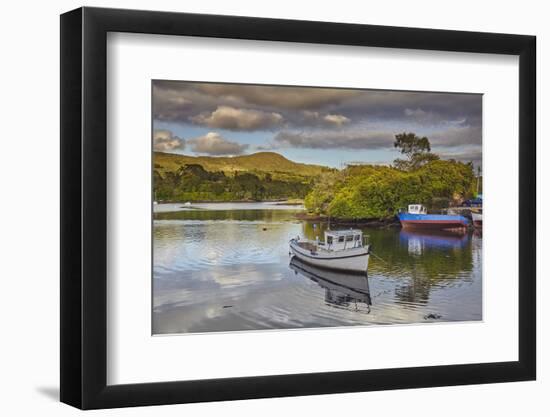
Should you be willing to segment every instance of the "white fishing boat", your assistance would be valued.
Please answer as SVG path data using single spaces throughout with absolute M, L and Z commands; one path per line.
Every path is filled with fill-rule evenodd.
M 350 229 L 349 230 L 327 231 L 324 232 L 324 241 L 303 239 L 299 237 L 290 240 L 290 252 L 299 259 L 308 264 L 324 268 L 344 271 L 359 272 L 366 272 L 368 268 L 369 253 L 370 245 L 364 241 L 362 230 Z
M 483 227 L 482 226 L 482 213 L 480 212 L 472 212 L 471 214 L 474 227 L 479 228 Z

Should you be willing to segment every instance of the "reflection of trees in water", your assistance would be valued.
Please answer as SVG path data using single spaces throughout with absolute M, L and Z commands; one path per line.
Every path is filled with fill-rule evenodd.
M 427 304 L 429 300 L 432 287 L 438 284 L 435 280 L 429 278 L 424 275 L 418 273 L 416 266 L 414 265 L 409 279 L 405 279 L 402 284 L 395 286 L 395 293 L 397 300 L 414 305 L 417 304 Z
M 474 267 L 472 242 L 470 234 L 459 234 L 447 232 L 427 231 L 404 231 L 398 228 L 390 229 L 379 229 L 361 228 L 368 237 L 374 251 L 369 262 L 369 275 L 400 280 L 396 286 L 395 293 L 398 300 L 407 303 L 415 303 L 424 304 L 428 302 L 432 288 L 451 286 L 466 282 L 472 282 L 471 273 Z M 314 240 L 317 235 L 323 240 L 323 234 L 327 227 L 326 223 L 306 222 L 304 226 L 304 234 L 309 238 Z M 333 225 L 332 229 L 336 230 L 345 228 Z
M 314 240 L 318 237 L 322 241 L 324 238 L 324 231 L 327 230 L 327 223 L 317 222 L 313 222 L 305 221 L 301 224 L 303 224 L 303 233 L 306 238 Z
M 154 221 L 154 255 L 159 264 L 164 263 L 180 269 L 205 269 L 212 268 L 216 265 L 250 265 L 252 269 L 259 268 L 259 264 L 278 263 L 288 252 L 288 239 L 298 234 L 300 226 L 294 222 L 291 210 L 197 210 L 157 213 L 164 220 Z M 161 256 L 167 257 L 161 262 Z
M 262 252 L 273 251 L 273 246 L 285 244 L 288 240 L 288 235 L 284 229 L 270 226 L 269 223 L 291 223 L 294 219 L 293 210 L 252 210 L 248 209 L 232 210 L 191 209 L 172 212 L 160 212 L 154 213 L 154 220 L 161 221 L 154 224 L 154 236 L 156 244 L 160 244 L 164 240 L 170 240 L 179 239 L 189 245 L 193 243 L 202 245 L 204 250 L 214 250 L 219 257 L 241 250 L 249 255 Z M 255 229 L 251 230 L 248 222 L 258 222 L 258 234 Z M 168 227 L 168 223 L 163 223 L 162 220 L 176 221 Z M 173 236 L 176 229 L 180 235 Z
M 415 231 L 403 231 L 399 228 L 385 229 L 362 228 L 373 247 L 373 253 L 369 262 L 369 276 L 393 281 L 392 285 L 397 301 L 420 305 L 428 302 L 433 288 L 455 286 L 472 280 L 471 274 L 474 269 L 480 269 L 481 257 L 481 238 L 467 234 L 438 233 Z M 264 231 L 261 227 L 257 230 L 248 228 L 242 229 L 238 222 L 233 226 L 225 225 L 223 229 L 217 227 L 163 227 L 161 222 L 155 225 L 154 231 L 156 244 L 172 240 L 185 240 L 187 243 L 178 255 L 181 261 L 183 255 L 190 256 L 207 248 L 219 258 L 238 259 L 253 259 L 257 250 L 261 249 L 268 255 L 277 251 L 277 245 L 283 245 L 286 251 L 289 229 L 269 227 Z M 295 222 L 293 212 L 285 210 L 188 210 L 176 212 L 154 214 L 157 220 L 193 220 L 200 221 L 223 220 L 270 222 Z M 327 304 L 353 310 L 355 300 L 335 289 L 325 288 L 325 300 Z M 301 222 L 302 234 L 309 239 L 324 238 L 324 232 L 327 228 L 327 222 Z M 235 236 L 234 241 L 230 246 L 227 242 L 228 236 Z M 346 228 L 332 224 L 332 230 L 341 230 Z
M 207 237 L 207 231 L 202 228 L 186 228 L 183 223 L 176 226 L 173 224 L 159 224 L 154 224 L 153 232 L 155 244 L 161 244 L 162 242 L 179 241 L 184 241 L 187 239 L 194 241 L 204 241 Z
M 293 211 L 287 210 L 272 210 L 268 209 L 264 210 L 248 210 L 244 209 L 240 210 L 213 210 L 191 209 L 172 212 L 160 212 L 154 213 L 154 220 L 195 220 L 200 221 L 223 220 L 246 221 L 287 221 L 293 219 Z
M 381 266 L 380 272 L 385 275 L 397 271 L 401 277 L 407 278 L 404 282 L 396 287 L 395 292 L 397 299 L 405 303 L 418 304 L 426 304 L 429 300 L 432 287 L 447 287 L 471 281 L 470 273 L 473 269 L 473 263 L 471 241 L 469 234 L 457 234 L 441 232 L 411 232 L 402 230 L 395 234 L 399 244 L 394 247 L 394 252 L 392 256 L 392 270 L 384 271 L 385 266 Z M 385 259 L 382 253 L 381 257 Z

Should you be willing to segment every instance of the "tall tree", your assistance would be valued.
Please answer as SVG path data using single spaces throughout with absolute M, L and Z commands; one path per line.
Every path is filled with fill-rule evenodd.
M 427 137 L 420 137 L 413 133 L 409 133 L 403 132 L 395 136 L 394 147 L 399 149 L 401 153 L 405 155 L 407 159 L 398 159 L 394 160 L 394 166 L 399 169 L 407 171 L 414 171 L 427 163 L 439 159 L 439 157 L 435 154 L 431 153 L 431 148 L 429 140 Z

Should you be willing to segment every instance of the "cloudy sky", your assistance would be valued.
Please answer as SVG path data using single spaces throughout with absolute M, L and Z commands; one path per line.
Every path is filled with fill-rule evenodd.
M 154 80 L 153 85 L 153 142 L 155 150 L 192 155 L 222 156 L 247 154 L 268 150 L 280 153 L 293 161 L 339 167 L 348 162 L 390 163 L 401 155 L 393 148 L 394 135 L 403 132 L 412 132 L 429 138 L 433 151 L 442 157 L 474 162 L 477 167 L 481 164 L 482 122 L 482 96 L 478 94 L 462 94 L 296 87 L 166 81 Z

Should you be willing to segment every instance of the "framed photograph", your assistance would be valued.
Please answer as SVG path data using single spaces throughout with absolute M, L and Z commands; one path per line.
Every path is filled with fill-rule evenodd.
M 81 8 L 61 15 L 61 401 L 83 409 L 212 401 L 532 380 L 536 377 L 535 37 L 529 36 L 259 18 L 92 8 Z

